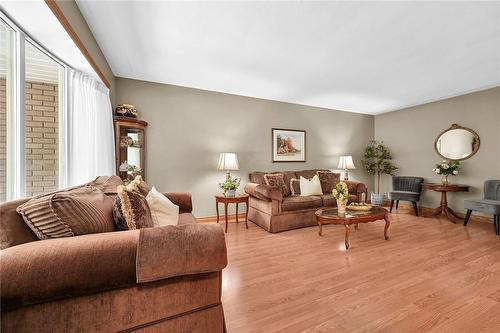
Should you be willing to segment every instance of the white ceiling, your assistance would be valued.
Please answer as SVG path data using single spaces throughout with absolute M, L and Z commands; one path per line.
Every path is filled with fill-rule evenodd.
M 500 85 L 500 2 L 228 2 L 148 2 L 126 1 L 79 1 L 78 4 L 116 76 L 204 89 L 241 95 L 370 114 L 377 114 Z

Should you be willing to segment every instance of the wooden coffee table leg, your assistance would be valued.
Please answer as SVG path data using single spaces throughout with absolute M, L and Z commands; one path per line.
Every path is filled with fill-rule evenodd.
M 384 219 L 385 221 L 384 234 L 385 240 L 388 240 L 389 239 L 388 234 L 388 230 L 390 226 L 391 223 L 389 218 L 387 214 Z
M 246 229 L 248 229 L 248 205 L 249 207 L 248 200 L 245 205 L 246 206 L 245 217 L 245 221 Z
M 219 223 L 219 204 L 216 200 L 216 207 L 217 219 L 217 223 Z
M 358 230 L 358 223 L 356 223 L 355 226 L 355 230 Z
M 349 249 L 349 240 L 350 230 L 350 226 L 349 224 L 345 224 L 345 242 L 346 250 Z
M 239 204 L 237 201 L 236 206 L 236 223 L 240 222 L 238 221 L 239 209 Z
M 227 233 L 228 229 L 228 204 L 226 203 L 224 203 L 225 217 L 225 233 Z
M 318 236 L 322 236 L 322 226 L 321 219 L 318 219 L 319 230 L 318 234 L 320 235 Z

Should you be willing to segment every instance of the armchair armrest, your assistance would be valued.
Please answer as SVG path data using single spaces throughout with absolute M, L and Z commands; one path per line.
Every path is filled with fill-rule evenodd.
M 0 251 L 0 258 L 2 267 L 0 271 L 1 287 L 1 305 L 4 310 L 63 298 L 71 297 L 124 287 L 135 284 L 136 254 L 139 237 L 139 230 L 125 231 L 104 233 L 35 241 L 8 248 Z
M 164 195 L 173 203 L 178 206 L 179 206 L 179 213 L 191 213 L 192 211 L 192 198 L 190 193 L 184 192 L 164 192 L 163 195 Z
M 348 187 L 348 192 L 352 194 L 356 194 L 359 195 L 366 192 L 366 187 L 364 183 L 355 181 L 344 181 L 347 183 Z
M 268 185 L 253 183 L 247 183 L 244 188 L 244 191 L 251 196 L 255 197 L 255 198 L 263 200 L 268 201 L 276 200 L 281 201 L 283 200 L 283 196 L 281 190 L 277 187 L 273 187 Z
M 141 229 L 139 243 L 137 251 L 137 282 L 142 283 L 178 276 L 220 271 L 227 265 L 227 256 L 224 230 L 217 225 L 188 224 L 184 225 Z

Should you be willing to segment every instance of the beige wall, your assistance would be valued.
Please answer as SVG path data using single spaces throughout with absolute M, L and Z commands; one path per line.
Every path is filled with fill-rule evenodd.
M 482 194 L 483 182 L 488 179 L 500 179 L 500 87 L 482 91 L 380 115 L 375 117 L 375 137 L 384 141 L 392 150 L 395 164 L 399 167 L 397 175 L 423 176 L 428 182 L 439 182 L 441 177 L 431 172 L 434 165 L 443 159 L 435 152 L 434 141 L 439 133 L 454 123 L 471 128 L 479 134 L 481 141 L 480 150 L 471 158 L 462 162 L 460 174 L 455 177 L 450 177 L 451 182 L 467 184 L 472 187 L 470 193 L 455 193 L 449 195 L 450 207 L 463 212 L 463 200 L 467 198 L 480 198 Z M 437 206 L 439 202 L 439 195 L 431 192 L 425 192 L 421 202 L 423 206 L 430 207 Z M 383 192 L 390 190 L 390 177 L 385 176 L 381 187 Z
M 74 0 L 55 0 L 55 1 L 87 49 L 103 74 L 110 83 L 110 97 L 112 105 L 115 105 L 116 88 L 115 87 L 115 77 L 107 61 L 86 22 Z
M 295 170 L 313 168 L 335 168 L 340 154 L 352 154 L 358 170 L 352 172 L 352 177 L 365 182 L 372 188 L 373 180 L 363 172 L 360 161 L 365 144 L 373 137 L 374 116 L 364 115 L 311 107 L 174 86 L 127 79 L 117 78 L 117 103 L 131 103 L 137 106 L 140 118 L 149 122 L 146 138 L 147 146 L 146 178 L 148 182 L 162 191 L 190 191 L 193 195 L 195 213 L 198 217 L 215 215 L 214 193 L 219 192 L 218 183 L 224 179 L 224 173 L 216 170 L 219 152 L 237 152 L 241 170 L 232 174 L 241 177 L 246 183 L 249 171 Z M 271 131 L 273 127 L 303 129 L 307 131 L 307 163 L 271 163 Z

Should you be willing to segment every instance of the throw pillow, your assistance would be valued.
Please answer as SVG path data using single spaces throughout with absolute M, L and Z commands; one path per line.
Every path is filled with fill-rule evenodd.
M 300 195 L 302 196 L 321 195 L 323 194 L 320 181 L 318 175 L 316 175 L 310 180 L 309 180 L 301 176 L 300 179 Z
M 340 174 L 331 172 L 332 171 L 317 171 L 317 174 L 320 180 L 323 193 L 326 194 L 330 194 L 337 183 L 340 182 Z
M 284 175 L 281 173 L 273 173 L 271 174 L 265 174 L 264 177 L 265 183 L 270 186 L 275 187 L 279 187 L 284 197 L 290 195 L 290 193 L 284 181 Z
M 31 199 L 17 208 L 17 212 L 21 214 L 25 222 L 33 231 L 39 239 L 44 239 L 64 237 L 94 233 L 109 232 L 115 230 L 112 216 L 113 200 L 96 187 L 86 185 L 67 189 L 52 193 L 37 196 Z
M 292 178 L 291 180 L 290 178 L 290 184 L 291 194 L 294 195 L 300 195 L 300 180 L 296 178 Z
M 153 186 L 151 190 L 146 197 L 147 202 L 150 209 L 153 221 L 155 227 L 159 226 L 170 225 L 177 225 L 179 216 L 179 206 L 174 204 L 164 195 L 156 190 L 157 189 Z
M 118 230 L 130 230 L 150 227 L 154 227 L 154 224 L 148 204 L 145 197 L 141 193 L 139 190 L 140 179 L 137 178 L 126 186 L 118 186 L 117 191 L 118 195 L 113 206 L 113 217 L 115 225 Z

